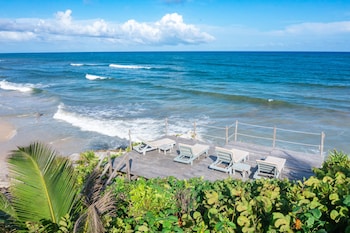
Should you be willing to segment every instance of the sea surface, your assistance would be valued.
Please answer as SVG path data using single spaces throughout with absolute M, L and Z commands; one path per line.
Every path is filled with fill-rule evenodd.
M 259 140 L 270 145 L 271 141 L 262 138 L 273 137 L 273 127 L 277 127 L 278 146 L 287 148 L 291 146 L 296 149 L 304 151 L 318 151 L 320 147 L 306 146 L 321 144 L 321 132 L 325 133 L 324 150 L 325 154 L 334 149 L 350 153 L 350 53 L 296 52 L 120 52 L 112 53 L 50 53 L 0 54 L 0 119 L 5 119 L 16 126 L 18 135 L 26 135 L 27 140 L 41 140 L 56 146 L 64 153 L 66 147 L 79 151 L 116 148 L 127 145 L 129 138 L 133 140 L 151 140 L 163 136 L 166 132 L 171 135 L 193 135 L 194 130 L 198 138 L 216 144 L 224 143 L 225 127 L 229 127 L 229 136 L 234 132 L 235 122 L 242 122 L 237 131 L 242 133 L 237 140 L 248 141 Z M 256 129 L 252 125 L 258 125 L 256 137 L 245 137 L 246 132 L 254 134 Z M 283 143 L 283 140 L 298 142 L 294 144 Z M 26 143 L 23 137 L 17 143 Z M 291 130 L 286 132 L 278 129 Z M 306 134 L 300 132 L 311 132 Z

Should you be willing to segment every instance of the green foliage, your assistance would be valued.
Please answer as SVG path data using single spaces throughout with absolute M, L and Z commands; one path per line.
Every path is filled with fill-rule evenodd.
M 350 177 L 350 157 L 342 152 L 337 152 L 339 151 L 333 150 L 328 156 L 327 160 L 323 162 L 322 167 L 320 168 L 314 168 L 313 170 L 316 176 L 317 177 L 321 179 L 325 176 L 335 177 L 336 172 L 341 172 L 345 174 L 346 177 Z
M 210 182 L 197 178 L 186 180 L 177 180 L 171 177 L 163 179 L 139 180 L 128 183 L 123 180 L 116 180 L 115 193 L 119 198 L 118 211 L 118 216 L 115 227 L 122 230 L 113 232 L 157 232 L 161 231 L 168 232 L 233 232 L 346 232 L 350 231 L 349 211 L 350 199 L 349 189 L 350 185 L 348 164 L 343 159 L 348 157 L 335 158 L 329 155 L 329 160 L 325 161 L 326 166 L 319 168 L 326 174 L 333 174 L 316 177 L 311 177 L 307 180 L 292 182 L 287 180 L 269 179 L 262 179 L 244 182 L 239 180 L 226 179 L 214 182 Z M 330 164 L 337 164 L 330 172 Z
M 68 158 L 58 157 L 55 151 L 40 143 L 33 143 L 27 147 L 20 147 L 12 153 L 8 159 L 10 180 L 10 194 L 11 198 L 7 201 L 0 202 L 0 209 L 12 217 L 18 226 L 30 229 L 38 229 L 45 228 L 56 229 L 61 218 L 71 211 L 77 199 L 76 182 L 73 168 Z
M 78 185 L 83 185 L 84 182 L 87 176 L 94 170 L 97 165 L 99 161 L 98 157 L 97 157 L 93 151 L 86 151 L 88 152 L 81 153 L 78 161 L 76 161 L 75 171 L 77 174 L 77 181 Z
M 111 215 L 101 210 L 94 213 L 102 213 L 100 224 L 108 232 L 116 233 L 123 232 L 234 232 L 242 233 L 249 232 L 320 232 L 345 232 L 350 233 L 350 168 L 348 156 L 335 151 L 329 156 L 321 168 L 314 169 L 315 176 L 303 180 L 295 181 L 272 179 L 264 179 L 245 181 L 229 179 L 211 182 L 198 178 L 186 180 L 178 180 L 173 177 L 151 179 L 147 180 L 142 178 L 132 181 L 128 181 L 120 177 L 115 179 L 113 184 L 105 192 L 111 195 L 116 199 L 116 207 Z M 64 215 L 57 225 L 50 225 L 43 221 L 35 222 L 27 221 L 27 228 L 32 232 L 54 232 L 55 226 L 57 232 L 67 233 L 71 231 L 74 224 L 70 216 Z M 80 174 L 93 174 L 93 169 L 90 163 L 97 164 L 95 157 L 90 152 L 83 157 L 86 161 L 81 163 Z M 99 200 L 92 198 L 85 201 L 97 211 Z M 94 190 L 85 185 L 85 190 Z M 111 203 L 113 199 L 109 198 L 106 203 Z M 83 184 L 87 182 L 86 177 Z
M 133 184 L 133 186 L 130 192 L 130 208 L 129 215 L 137 218 L 143 216 L 147 213 L 150 213 L 156 216 L 161 209 L 165 209 L 170 208 L 174 205 L 175 201 L 174 195 L 170 191 L 170 186 L 166 183 L 160 182 L 156 185 L 151 181 L 147 181 L 144 179 L 139 179 L 137 183 Z

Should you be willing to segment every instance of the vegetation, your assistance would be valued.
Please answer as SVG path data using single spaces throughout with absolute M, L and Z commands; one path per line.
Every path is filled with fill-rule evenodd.
M 179 180 L 173 177 L 146 180 L 142 178 L 131 181 L 126 180 L 122 175 L 114 179 L 113 183 L 105 189 L 104 178 L 96 167 L 98 161 L 92 152 L 84 153 L 74 169 L 68 160 L 58 157 L 42 144 L 37 143 L 13 152 L 9 160 L 12 180 L 9 195 L 0 197 L 0 231 L 7 232 L 119 232 L 339 232 L 350 233 L 350 161 L 349 156 L 335 150 L 330 154 L 322 167 L 314 169 L 314 176 L 300 181 L 265 179 L 244 181 L 229 179 L 211 182 L 196 178 L 188 180 Z

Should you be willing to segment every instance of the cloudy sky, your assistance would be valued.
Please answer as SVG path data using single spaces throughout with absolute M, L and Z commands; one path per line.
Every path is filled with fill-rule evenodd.
M 350 51 L 350 0 L 171 0 L 0 0 L 0 53 L 17 52 L 58 52 L 81 51 Z

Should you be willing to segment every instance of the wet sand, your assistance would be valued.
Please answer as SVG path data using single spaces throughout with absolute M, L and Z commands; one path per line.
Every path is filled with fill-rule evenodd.
M 49 136 L 45 128 L 40 128 L 40 122 L 36 122 L 37 118 L 31 116 L 18 125 L 13 124 L 12 121 L 14 119 L 0 118 L 0 187 L 6 186 L 8 181 L 8 177 L 7 158 L 11 151 L 15 150 L 19 147 L 26 146 L 35 141 L 40 141 L 50 146 L 55 150 L 61 155 L 65 156 L 69 156 L 75 153 L 82 152 L 80 146 L 83 142 L 78 139 L 73 139 L 67 135 L 62 138 L 57 138 L 54 140 Z M 34 122 L 31 130 L 23 129 L 23 122 Z
M 11 150 L 15 149 L 16 148 L 13 144 L 12 140 L 15 136 L 17 132 L 15 126 L 8 122 L 4 120 L 0 119 L 0 186 L 7 186 L 3 183 L 6 183 L 7 179 L 7 168 L 6 159 Z
M 16 131 L 15 127 L 11 124 L 5 121 L 1 120 L 0 121 L 0 142 L 7 141 L 14 137 L 16 133 Z

